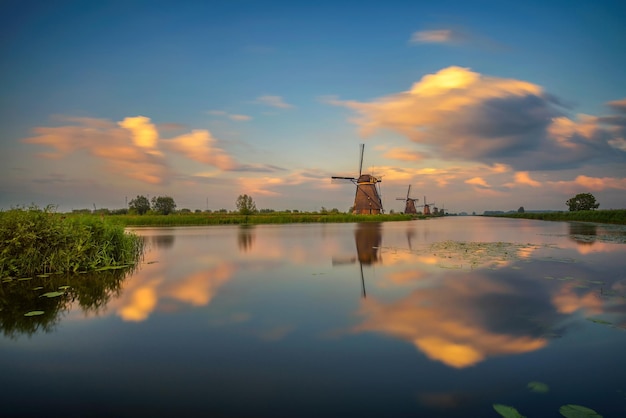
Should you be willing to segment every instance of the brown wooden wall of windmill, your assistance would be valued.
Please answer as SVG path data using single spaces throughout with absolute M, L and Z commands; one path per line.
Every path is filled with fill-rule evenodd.
M 370 174 L 362 174 L 362 168 L 364 148 L 364 144 L 360 144 L 359 177 L 353 177 L 333 176 L 331 181 L 350 181 L 356 185 L 356 191 L 352 214 L 380 214 L 384 213 L 382 201 L 377 185 L 382 180 Z

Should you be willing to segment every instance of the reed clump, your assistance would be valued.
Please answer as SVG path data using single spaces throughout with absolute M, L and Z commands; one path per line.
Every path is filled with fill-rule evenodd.
M 24 277 L 41 274 L 86 271 L 110 267 L 131 265 L 138 261 L 143 252 L 143 240 L 137 235 L 125 232 L 123 225 L 94 216 L 66 216 L 56 213 L 52 205 L 42 209 L 33 206 L 28 208 L 18 208 L 0 212 L 0 277 L 7 277 L 11 276 Z

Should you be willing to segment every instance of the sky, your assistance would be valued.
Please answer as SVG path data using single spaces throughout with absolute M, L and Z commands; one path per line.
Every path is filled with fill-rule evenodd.
M 379 177 L 385 211 L 402 211 L 409 184 L 412 196 L 452 212 L 481 213 L 486 210 L 567 210 L 566 200 L 579 193 L 592 193 L 603 209 L 626 208 L 626 3 L 622 1 L 416 1 L 180 1 L 4 1 L 0 5 L 0 208 L 55 205 L 61 211 L 88 208 L 122 209 L 136 196 L 173 196 L 178 209 L 234 210 L 239 194 L 251 195 L 258 209 L 348 210 L 354 199 L 355 185 L 331 182 L 331 176 L 357 176 L 359 169 L 359 144 L 365 144 L 363 171 Z

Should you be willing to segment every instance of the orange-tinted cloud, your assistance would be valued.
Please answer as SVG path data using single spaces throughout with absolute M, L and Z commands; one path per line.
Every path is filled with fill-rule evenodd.
M 157 147 L 158 137 L 158 133 L 154 124 L 152 124 L 149 118 L 142 116 L 138 116 L 136 117 L 128 117 L 118 123 L 118 125 L 130 131 L 132 135 L 132 139 L 135 145 L 139 147 L 153 149 Z
M 480 177 L 475 177 L 465 181 L 465 183 L 472 185 L 479 186 L 486 188 L 492 187 L 482 178 Z
M 604 177 L 602 178 L 579 175 L 574 180 L 566 181 L 558 181 L 546 182 L 555 189 L 562 190 L 569 193 L 578 191 L 582 188 L 592 191 L 599 191 L 607 189 L 626 190 L 626 178 Z
M 404 148 L 392 148 L 384 153 L 383 156 L 384 158 L 393 159 L 401 161 L 411 161 L 416 162 L 421 160 L 424 158 L 423 154 Z
M 410 42 L 415 43 L 449 43 L 454 42 L 458 40 L 458 35 L 450 29 L 440 29 L 438 30 L 426 30 L 414 32 L 411 37 Z
M 236 164 L 232 157 L 226 153 L 223 149 L 216 147 L 216 141 L 212 136 L 210 132 L 206 130 L 195 130 L 190 133 L 178 136 L 165 142 L 168 148 L 186 156 L 187 158 L 214 166 L 222 170 L 229 170 L 235 168 Z
M 583 310 L 589 314 L 598 314 L 603 312 L 603 302 L 598 296 L 595 291 L 590 291 L 579 294 L 574 286 L 575 285 L 562 286 L 556 294 L 552 296 L 552 302 L 560 313 L 570 314 L 579 310 Z
M 135 289 L 130 293 L 129 302 L 118 310 L 118 314 L 123 320 L 128 321 L 139 322 L 145 320 L 155 308 L 158 302 L 157 287 L 160 281 L 151 281 L 140 287 Z
M 174 154 L 180 154 L 192 160 L 215 167 L 220 170 L 230 170 L 242 167 L 249 171 L 267 171 L 266 167 L 243 166 L 238 163 L 224 150 L 216 146 L 217 142 L 208 130 L 198 130 L 169 139 L 160 138 L 157 126 L 151 122 L 150 118 L 143 116 L 125 117 L 118 124 L 105 119 L 69 117 L 56 119 L 70 124 L 54 127 L 38 127 L 33 130 L 35 135 L 21 140 L 26 143 L 52 148 L 53 152 L 38 153 L 41 158 L 52 159 L 68 158 L 77 153 L 82 152 L 102 163 L 109 172 L 151 184 L 162 184 L 172 176 L 168 158 Z M 171 152 L 166 154 L 163 148 Z
M 365 102 L 331 99 L 328 103 L 348 107 L 357 115 L 351 120 L 358 125 L 363 135 L 371 135 L 382 129 L 394 131 L 421 145 L 430 156 L 447 159 L 479 161 L 488 164 L 505 164 L 520 171 L 576 167 L 591 159 L 626 160 L 626 154 L 614 153 L 614 147 L 619 145 L 621 116 L 606 118 L 580 115 L 575 122 L 564 116 L 558 100 L 544 92 L 540 86 L 521 80 L 485 76 L 465 68 L 454 66 L 424 76 L 408 90 Z M 434 35 L 445 37 L 443 32 Z
M 484 312 L 485 307 L 479 301 L 487 295 L 502 297 L 515 292 L 504 284 L 479 277 L 473 277 L 471 282 L 451 276 L 439 287 L 422 288 L 399 300 L 389 303 L 382 302 L 370 297 L 363 301 L 359 313 L 365 320 L 353 330 L 357 332 L 378 332 L 398 338 L 411 343 L 429 358 L 455 368 L 465 368 L 476 364 L 491 356 L 516 354 L 534 351 L 546 346 L 547 342 L 544 338 L 516 333 L 510 334 L 489 330 L 488 317 Z M 401 281 L 406 282 L 408 278 L 402 277 Z
M 164 297 L 171 297 L 180 301 L 188 303 L 194 306 L 203 306 L 209 304 L 216 294 L 219 288 L 231 279 L 235 271 L 234 265 L 227 263 L 222 263 L 211 269 L 193 274 L 173 284 L 167 286 L 163 294 Z
M 528 172 L 518 172 L 516 173 L 515 174 L 515 183 L 523 185 L 527 185 L 533 187 L 540 187 L 541 185 L 542 184 L 536 181 L 531 178 Z

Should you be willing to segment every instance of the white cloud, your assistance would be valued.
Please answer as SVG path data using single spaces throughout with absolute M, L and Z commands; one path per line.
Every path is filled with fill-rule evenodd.
M 285 102 L 281 96 L 264 95 L 259 97 L 255 100 L 256 103 L 283 109 L 293 108 L 294 106 Z

